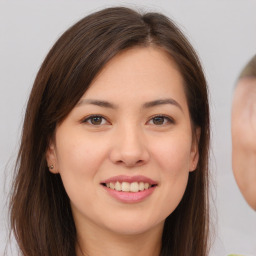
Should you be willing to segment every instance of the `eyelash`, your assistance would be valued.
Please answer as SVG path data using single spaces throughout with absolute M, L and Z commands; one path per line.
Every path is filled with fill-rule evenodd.
M 164 115 L 156 115 L 152 117 L 151 117 L 149 121 L 150 122 L 154 120 L 156 118 L 163 118 L 165 123 L 163 124 L 158 124 L 152 123 L 152 125 L 161 126 L 168 124 L 175 124 L 175 122 L 171 117 Z
M 156 115 L 152 117 L 151 117 L 147 123 L 151 125 L 162 126 L 168 124 L 175 124 L 175 122 L 171 117 L 163 115 Z M 91 115 L 80 121 L 83 123 L 87 123 L 93 126 L 98 126 L 105 125 L 106 123 L 110 124 L 110 123 L 104 116 L 100 115 Z M 104 121 L 107 122 L 102 124 L 102 122 L 99 124 L 93 124 L 92 121 L 93 118 L 100 118 L 101 122 L 102 120 L 106 120 Z M 157 118 L 162 118 L 164 119 L 164 123 L 162 124 L 150 123 L 151 121 L 154 122 L 154 118 L 155 119 Z
M 109 123 L 107 119 L 101 115 L 91 115 L 82 120 L 82 123 L 88 123 L 93 126 L 98 126 L 103 125 L 102 123 L 98 124 L 93 124 L 92 121 L 93 118 L 100 118 L 101 120 L 105 120 L 106 123 Z

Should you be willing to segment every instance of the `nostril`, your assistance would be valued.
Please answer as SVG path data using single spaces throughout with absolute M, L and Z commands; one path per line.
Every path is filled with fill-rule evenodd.
M 121 165 L 127 166 L 130 167 L 143 165 L 144 161 L 143 160 L 133 161 L 127 161 L 119 160 L 115 162 L 116 164 Z
M 143 164 L 145 162 L 142 160 L 138 160 L 136 164 L 139 165 Z

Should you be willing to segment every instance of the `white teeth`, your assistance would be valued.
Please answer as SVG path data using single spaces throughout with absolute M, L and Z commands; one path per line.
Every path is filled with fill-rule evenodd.
M 144 185 L 145 189 L 148 189 L 149 187 L 149 183 L 145 183 Z
M 142 191 L 145 189 L 144 183 L 142 182 L 140 182 L 139 185 L 139 190 Z
M 133 192 L 138 192 L 139 190 L 139 186 L 138 182 L 132 182 L 130 186 L 130 191 Z
M 115 185 L 115 190 L 120 191 L 122 190 L 122 187 L 120 182 L 116 182 Z
M 121 190 L 125 192 L 129 192 L 130 190 L 130 184 L 127 182 L 122 182 L 121 185 L 122 190 L 121 188 Z
M 121 182 L 117 181 L 116 183 L 110 182 L 111 183 L 106 183 L 106 186 L 111 189 L 118 190 L 116 191 L 131 192 L 137 192 L 145 190 L 150 188 L 152 186 L 148 183 L 140 182 L 131 182 L 133 183 L 125 182 Z

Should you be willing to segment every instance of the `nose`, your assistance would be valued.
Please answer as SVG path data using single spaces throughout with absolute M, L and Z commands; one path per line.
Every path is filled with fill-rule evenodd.
M 146 164 L 149 160 L 150 156 L 147 145 L 147 142 L 142 132 L 136 127 L 127 127 L 125 128 L 120 128 L 120 130 L 116 132 L 115 137 L 113 140 L 113 146 L 110 153 L 110 159 L 113 163 L 125 166 L 126 167 L 133 167 L 140 166 Z

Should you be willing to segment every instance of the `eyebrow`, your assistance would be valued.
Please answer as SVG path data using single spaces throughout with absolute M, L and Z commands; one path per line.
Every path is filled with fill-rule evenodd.
M 171 98 L 166 98 L 168 99 L 160 99 L 144 103 L 142 107 L 145 108 L 149 108 L 161 105 L 169 104 L 173 105 L 177 107 L 183 112 L 183 110 L 180 104 L 175 100 Z M 90 104 L 98 106 L 107 108 L 116 109 L 118 108 L 118 106 L 114 104 L 107 101 L 102 100 L 86 99 L 81 99 L 77 104 L 76 106 L 78 106 L 86 104 Z
M 117 106 L 113 104 L 106 101 L 101 100 L 87 99 L 82 99 L 77 103 L 77 107 L 78 106 L 86 104 L 90 104 L 98 106 L 107 108 L 116 109 L 117 107 Z
M 144 108 L 150 108 L 156 106 L 162 105 L 169 104 L 173 105 L 177 107 L 183 112 L 183 110 L 180 104 L 175 100 L 171 98 L 166 98 L 168 99 L 160 99 L 153 101 L 148 102 L 144 104 L 143 105 Z

